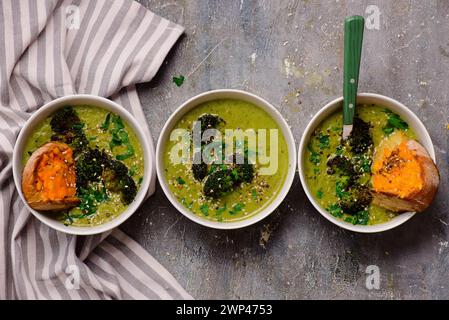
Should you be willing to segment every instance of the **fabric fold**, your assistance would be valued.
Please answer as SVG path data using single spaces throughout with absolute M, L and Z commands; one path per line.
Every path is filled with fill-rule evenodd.
M 58 97 L 79 93 L 87 93 L 107 97 L 117 102 L 133 114 L 144 129 L 151 144 L 153 142 L 139 99 L 135 85 L 152 79 L 163 62 L 168 52 L 184 31 L 182 27 L 156 15 L 132 0 L 47 0 L 43 1 L 27 0 L 2 0 L 0 6 L 0 134 L 0 299 L 192 299 L 172 276 L 147 252 L 138 244 L 118 229 L 106 234 L 84 237 L 78 237 L 64 234 L 49 228 L 34 218 L 19 198 L 14 186 L 11 164 L 15 140 L 21 128 L 32 113 L 44 104 Z M 154 178 L 148 194 L 154 193 L 155 183 Z

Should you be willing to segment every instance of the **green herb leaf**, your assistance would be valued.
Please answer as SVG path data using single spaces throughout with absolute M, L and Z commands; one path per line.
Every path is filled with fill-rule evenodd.
M 219 214 L 220 214 L 226 211 L 227 209 L 227 204 L 226 204 L 222 207 L 220 207 L 216 209 L 216 213 Z
M 329 147 L 329 135 L 323 135 L 321 132 L 318 138 L 319 143 L 318 145 L 320 149 L 324 149 Z
M 134 176 L 136 173 L 137 169 L 138 169 L 136 165 L 132 165 L 129 170 L 129 174 L 130 176 Z
M 348 187 L 349 177 L 347 176 L 342 176 L 342 179 L 336 182 L 336 194 L 338 198 L 342 198 L 350 194 L 348 192 L 344 190 Z
M 120 116 L 116 115 L 113 115 L 112 120 L 115 126 L 115 127 L 117 130 L 124 129 L 125 126 L 124 125 L 123 121 Z
M 316 153 L 317 152 L 312 152 L 309 158 L 310 161 L 315 165 L 319 164 L 321 160 L 321 158 L 320 154 Z
M 252 198 L 255 200 L 259 199 L 258 198 L 258 194 L 256 190 L 252 190 Z
M 232 175 L 234 180 L 238 180 L 239 179 L 239 175 L 237 169 L 233 169 L 231 172 Z
M 97 207 L 98 204 L 107 200 L 108 198 L 106 191 L 107 190 L 103 187 L 92 186 L 86 189 L 82 189 L 78 192 L 78 196 L 80 200 L 78 207 L 83 213 L 83 216 L 88 216 L 96 213 Z M 72 216 L 72 218 L 80 218 L 80 216 Z
M 182 75 L 178 75 L 180 76 L 173 76 L 172 80 L 178 87 L 182 86 L 183 82 L 184 84 L 185 77 Z
M 108 130 L 110 125 L 111 113 L 108 113 L 106 117 L 104 122 L 103 123 L 100 127 L 103 131 L 107 131 Z
M 118 155 L 117 154 L 116 159 L 122 161 L 133 156 L 134 156 L 134 149 L 130 143 L 128 143 L 127 146 L 127 151 L 123 154 Z
M 209 212 L 209 206 L 206 204 L 204 204 L 200 206 L 200 211 L 206 216 L 208 216 Z
M 338 218 L 344 217 L 343 216 L 343 210 L 337 205 L 339 204 L 333 204 L 326 209 L 331 215 L 332 215 Z
M 318 199 L 322 199 L 323 195 L 323 192 L 320 190 L 318 190 L 316 194 L 316 195 Z
M 354 224 L 365 225 L 367 225 L 369 221 L 369 214 L 368 210 L 364 210 L 357 213 L 354 220 L 356 220 Z
M 399 129 L 404 130 L 408 129 L 408 124 L 403 120 L 396 114 L 391 114 L 388 119 L 388 123 L 392 126 Z
M 387 126 L 382 129 L 385 134 L 390 135 L 394 130 L 394 128 L 392 127 Z
M 244 206 L 244 204 L 240 203 L 236 203 L 233 207 L 233 208 L 228 212 L 232 215 L 236 214 L 241 211 L 242 211 L 242 210 Z
M 81 122 L 79 123 L 73 124 L 73 129 L 81 131 L 84 127 L 85 125 L 85 124 Z
M 381 130 L 388 135 L 392 133 L 395 129 L 403 130 L 407 130 L 409 126 L 408 125 L 398 114 L 394 113 L 391 111 L 387 109 L 383 111 L 388 115 L 387 124 L 387 125 Z
M 183 185 L 185 184 L 185 182 L 181 177 L 177 177 L 177 179 L 176 179 L 178 183 L 178 184 Z

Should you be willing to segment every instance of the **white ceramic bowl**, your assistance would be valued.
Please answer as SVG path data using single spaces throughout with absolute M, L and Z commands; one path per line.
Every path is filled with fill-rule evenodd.
M 148 190 L 151 180 L 156 178 L 152 176 L 151 166 L 154 160 L 151 155 L 149 142 L 137 121 L 129 112 L 115 102 L 98 96 L 81 94 L 61 97 L 46 104 L 33 114 L 21 130 L 14 148 L 13 161 L 13 174 L 16 187 L 22 200 L 28 207 L 35 217 L 53 229 L 70 234 L 81 235 L 90 235 L 105 232 L 118 226 L 131 216 L 137 209 L 143 201 Z M 26 141 L 37 125 L 58 109 L 66 105 L 81 105 L 83 104 L 91 105 L 102 108 L 117 114 L 133 129 L 141 144 L 144 156 L 144 177 L 140 188 L 134 200 L 122 214 L 112 220 L 97 226 L 78 227 L 74 226 L 65 226 L 62 222 L 57 220 L 51 213 L 45 213 L 37 211 L 29 207 L 23 195 L 21 186 L 23 165 L 22 167 L 22 157 Z
M 253 224 L 265 218 L 276 209 L 286 196 L 292 184 L 295 175 L 296 159 L 296 150 L 293 136 L 289 126 L 277 109 L 265 100 L 253 94 L 244 91 L 227 89 L 221 89 L 206 92 L 198 95 L 190 99 L 180 106 L 170 117 L 163 128 L 158 141 L 156 151 L 156 167 L 158 179 L 163 190 L 168 199 L 175 207 L 179 211 L 185 216 L 191 220 L 208 227 L 219 229 L 235 229 L 245 227 Z M 288 148 L 289 156 L 289 165 L 287 174 L 281 190 L 273 201 L 264 209 L 245 219 L 231 222 L 218 222 L 205 219 L 193 213 L 178 202 L 170 190 L 165 177 L 163 158 L 166 143 L 169 139 L 170 133 L 180 119 L 189 111 L 202 103 L 218 99 L 236 99 L 252 103 L 265 111 L 276 121 L 284 136 Z
M 400 214 L 391 220 L 385 223 L 374 225 L 355 225 L 346 222 L 333 216 L 320 206 L 314 198 L 309 189 L 305 176 L 305 169 L 304 165 L 306 160 L 304 156 L 309 140 L 315 129 L 320 123 L 330 115 L 338 110 L 342 110 L 342 104 L 343 98 L 340 97 L 325 105 L 312 119 L 307 126 L 301 139 L 299 147 L 298 166 L 301 183 L 306 194 L 313 206 L 327 219 L 333 223 L 345 229 L 357 232 L 366 233 L 372 233 L 385 231 L 397 227 L 411 218 L 416 212 L 408 212 Z M 364 104 L 377 104 L 385 107 L 400 115 L 409 125 L 415 132 L 418 140 L 425 148 L 435 162 L 435 153 L 431 139 L 424 125 L 412 111 L 398 101 L 382 95 L 369 93 L 363 93 L 358 95 L 357 99 L 357 103 Z

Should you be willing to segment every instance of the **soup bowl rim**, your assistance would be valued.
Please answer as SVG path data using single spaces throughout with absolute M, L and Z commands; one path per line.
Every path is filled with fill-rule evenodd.
M 156 169 L 159 183 L 165 195 L 176 209 L 187 218 L 201 225 L 216 229 L 236 229 L 246 227 L 256 223 L 262 220 L 271 214 L 283 201 L 291 187 L 295 176 L 297 151 L 293 135 L 287 122 L 281 114 L 271 103 L 257 95 L 246 91 L 234 89 L 217 89 L 215 90 L 207 91 L 194 96 L 183 103 L 175 110 L 166 122 L 159 137 L 156 149 Z M 222 222 L 209 220 L 193 213 L 176 199 L 168 185 L 164 171 L 164 164 L 163 157 L 170 132 L 184 115 L 202 103 L 221 99 L 232 99 L 245 101 L 251 103 L 265 111 L 276 123 L 282 131 L 289 153 L 289 162 L 285 178 L 279 191 L 271 202 L 258 212 L 238 221 Z
M 389 221 L 383 223 L 372 225 L 354 225 L 333 216 L 316 201 L 309 188 L 305 174 L 305 161 L 307 160 L 304 155 L 311 136 L 313 132 L 320 123 L 330 115 L 342 107 L 343 97 L 338 97 L 328 103 L 317 112 L 309 122 L 301 138 L 298 150 L 298 171 L 303 189 L 308 199 L 319 213 L 325 218 L 334 224 L 342 228 L 352 231 L 362 233 L 372 233 L 383 232 L 398 227 L 413 217 L 416 212 L 408 212 L 402 213 L 393 218 Z M 422 144 L 429 154 L 431 158 L 435 161 L 435 154 L 434 147 L 429 134 L 426 128 L 419 118 L 408 108 L 403 104 L 392 98 L 382 95 L 374 93 L 359 93 L 357 97 L 357 103 L 366 104 L 377 104 L 387 108 L 401 116 L 415 132 L 418 141 Z
M 75 235 L 92 235 L 102 233 L 111 230 L 126 221 L 140 206 L 145 199 L 151 183 L 156 177 L 152 168 L 154 164 L 154 156 L 151 150 L 151 145 L 146 135 L 142 126 L 131 113 L 114 101 L 99 96 L 88 94 L 74 94 L 64 96 L 53 100 L 47 103 L 32 114 L 21 129 L 15 144 L 13 154 L 13 176 L 16 188 L 21 199 L 33 215 L 44 224 L 58 231 Z M 142 182 L 135 198 L 121 214 L 111 220 L 95 226 L 78 226 L 66 225 L 54 217 L 49 213 L 38 211 L 29 206 L 23 194 L 21 185 L 22 181 L 22 171 L 23 169 L 22 158 L 26 143 L 33 130 L 43 121 L 55 111 L 66 105 L 84 105 L 91 105 L 112 112 L 122 117 L 131 128 L 137 137 L 142 149 L 144 161 L 144 173 Z

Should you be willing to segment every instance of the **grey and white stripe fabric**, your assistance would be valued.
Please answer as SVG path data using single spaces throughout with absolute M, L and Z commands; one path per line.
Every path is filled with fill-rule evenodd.
M 13 183 L 11 165 L 14 143 L 20 129 L 31 114 L 45 103 L 57 97 L 77 93 L 89 93 L 112 98 L 133 113 L 150 135 L 134 84 L 148 81 L 155 75 L 169 50 L 183 32 L 183 28 L 158 16 L 131 0 L 0 0 L 0 9 L 0 299 L 178 299 L 191 298 L 177 282 L 157 261 L 135 242 L 117 228 L 111 233 L 88 237 L 76 237 L 57 232 L 45 226 L 32 216 L 18 196 Z M 80 276 L 79 286 L 74 281 L 78 271 Z M 154 191 L 154 183 L 150 192 Z

